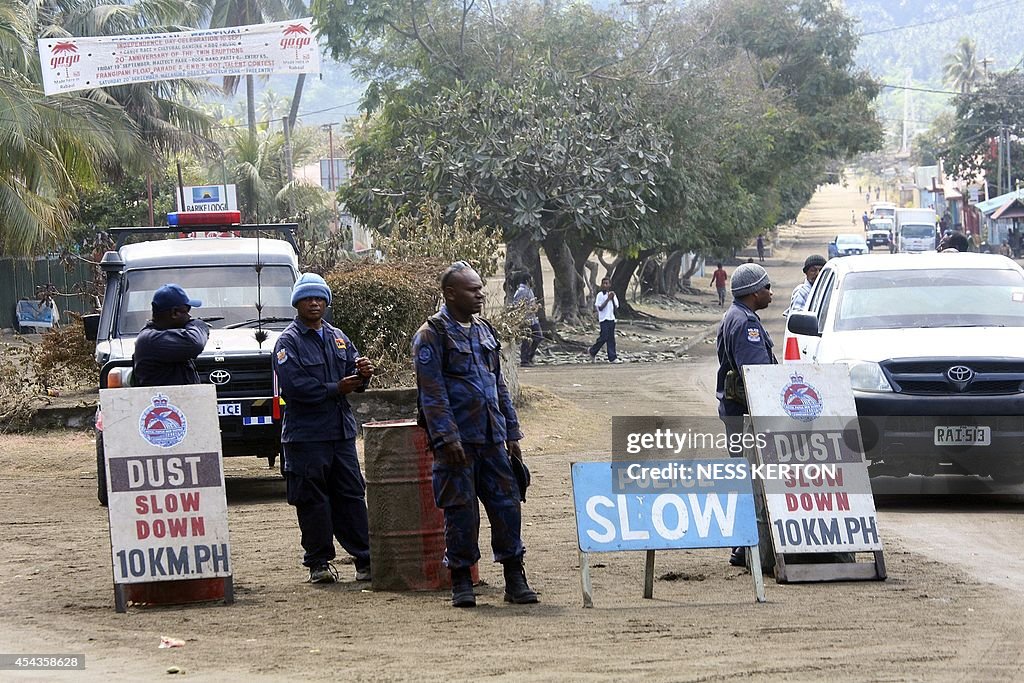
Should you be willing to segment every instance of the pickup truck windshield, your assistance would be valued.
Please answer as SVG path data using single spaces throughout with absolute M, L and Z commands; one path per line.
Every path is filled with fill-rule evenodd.
M 158 288 L 170 281 L 181 285 L 191 297 L 203 302 L 203 307 L 192 311 L 193 317 L 217 317 L 222 318 L 211 323 L 212 328 L 221 328 L 258 318 L 256 304 L 261 300 L 263 307 L 261 317 L 292 320 L 296 310 L 289 305 L 294 276 L 292 269 L 286 266 L 267 265 L 263 268 L 260 280 L 261 286 L 257 288 L 257 273 L 252 265 L 238 265 L 128 271 L 123 287 L 117 323 L 119 335 L 136 335 L 151 318 L 151 302 L 153 294 Z M 287 323 L 278 322 L 271 325 L 282 329 Z
M 850 273 L 842 282 L 835 327 L 836 331 L 933 327 L 958 327 L 981 326 L 1024 327 L 1024 277 L 1012 270 L 955 269 L 927 271 L 887 271 Z

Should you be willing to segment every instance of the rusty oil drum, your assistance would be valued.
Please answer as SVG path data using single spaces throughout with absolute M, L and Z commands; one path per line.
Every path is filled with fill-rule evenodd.
M 445 548 L 443 512 L 435 506 L 432 488 L 432 456 L 425 431 L 412 420 L 391 420 L 365 423 L 363 427 L 372 574 L 372 589 L 377 590 L 435 590 L 450 587 L 450 575 L 442 563 Z M 477 569 L 473 566 L 474 583 L 477 578 Z

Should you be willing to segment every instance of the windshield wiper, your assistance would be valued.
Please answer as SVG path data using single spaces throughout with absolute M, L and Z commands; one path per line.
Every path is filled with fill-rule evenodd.
M 202 317 L 198 319 L 202 321 L 208 323 L 222 320 L 225 318 L 222 316 L 212 316 L 208 317 Z
M 276 317 L 265 317 L 267 318 L 251 319 L 237 323 L 226 325 L 223 329 L 234 329 L 256 324 L 287 322 L 291 322 L 294 318 Z

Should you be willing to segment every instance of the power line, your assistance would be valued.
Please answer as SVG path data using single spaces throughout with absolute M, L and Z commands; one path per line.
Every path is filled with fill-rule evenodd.
M 861 32 L 857 37 L 864 37 L 889 33 L 897 31 L 932 25 L 946 22 L 990 10 L 997 9 L 1017 4 L 1021 0 L 1003 0 L 1003 1 L 980 7 L 977 7 L 972 10 L 932 20 L 871 31 Z

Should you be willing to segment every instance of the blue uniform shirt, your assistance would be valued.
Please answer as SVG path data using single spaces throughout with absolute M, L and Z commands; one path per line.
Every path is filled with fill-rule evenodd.
M 719 330 L 716 343 L 720 367 L 718 371 L 716 387 L 716 395 L 721 405 L 733 411 L 742 405 L 730 400 L 724 400 L 726 372 L 733 369 L 742 375 L 743 366 L 749 364 L 778 364 L 774 355 L 772 341 L 756 313 L 739 301 L 734 300 L 724 316 Z
M 157 329 L 151 321 L 140 332 L 136 339 L 133 357 L 133 381 L 136 386 L 189 385 L 200 383 L 200 379 L 193 360 L 201 354 L 208 340 L 210 328 L 208 324 L 198 319 L 190 320 L 183 328 Z
M 439 313 L 447 331 L 443 340 L 426 322 L 416 333 L 413 343 L 413 355 L 420 401 L 432 447 L 436 449 L 445 444 L 459 441 L 471 444 L 493 444 L 522 439 L 517 416 L 500 371 L 500 354 L 497 341 L 486 325 L 474 320 L 468 331 L 449 315 L 445 305 Z
M 274 367 L 277 374 L 280 392 L 286 403 L 282 428 L 282 443 L 347 439 L 356 437 L 356 423 L 347 399 L 338 389 L 338 381 L 357 372 L 355 362 L 358 352 L 351 340 L 339 329 L 322 321 L 322 333 L 308 327 L 297 317 L 279 337 L 275 346 Z M 365 382 L 357 391 L 365 390 Z

